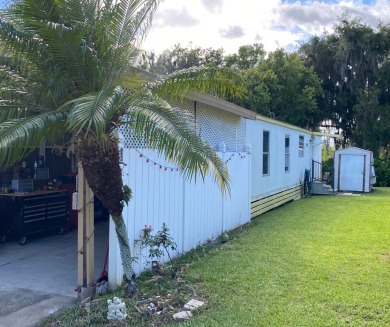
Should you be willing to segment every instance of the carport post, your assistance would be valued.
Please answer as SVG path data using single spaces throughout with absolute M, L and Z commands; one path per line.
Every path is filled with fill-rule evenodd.
M 93 193 L 87 183 L 81 163 L 79 163 L 78 166 L 78 284 L 80 288 L 80 292 L 79 297 L 81 301 L 90 296 L 93 289 L 94 275 L 94 218 Z

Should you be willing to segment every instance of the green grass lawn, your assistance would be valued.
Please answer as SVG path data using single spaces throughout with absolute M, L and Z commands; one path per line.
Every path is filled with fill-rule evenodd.
M 290 203 L 253 219 L 250 224 L 230 233 L 230 241 L 221 245 L 220 240 L 199 247 L 173 262 L 172 267 L 187 267 L 174 278 L 168 271 L 159 280 L 149 271 L 136 280 L 140 291 L 136 298 L 126 300 L 129 317 L 123 322 L 111 322 L 107 320 L 107 299 L 114 297 L 112 293 L 97 299 L 91 304 L 89 325 L 86 310 L 77 305 L 43 321 L 39 326 L 43 327 L 120 326 L 161 326 L 172 321 L 172 314 L 182 310 L 184 303 L 193 298 L 206 300 L 207 305 L 181 326 L 255 327 L 356 326 L 390 326 L 390 188 L 377 188 L 372 194 L 359 196 L 315 196 Z M 144 308 L 149 302 L 158 303 L 165 302 L 159 315 Z M 123 297 L 123 290 L 118 290 L 115 295 Z
M 187 273 L 189 278 L 200 280 L 202 287 L 208 295 L 208 307 L 183 325 L 190 326 L 390 326 L 390 189 L 378 188 L 368 195 L 356 196 L 315 196 L 290 203 L 253 219 L 249 227 L 219 251 L 209 253 L 205 258 L 196 262 Z

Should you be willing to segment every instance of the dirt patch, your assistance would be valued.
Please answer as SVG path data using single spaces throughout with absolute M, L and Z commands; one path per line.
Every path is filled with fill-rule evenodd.
M 382 254 L 381 257 L 382 261 L 386 262 L 390 262 L 390 253 L 384 253 L 386 254 Z

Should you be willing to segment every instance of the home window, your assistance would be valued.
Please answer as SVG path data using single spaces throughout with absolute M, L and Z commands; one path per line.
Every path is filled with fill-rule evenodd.
M 269 131 L 263 131 L 263 172 L 262 170 L 263 175 L 269 175 L 270 158 L 269 147 Z
M 300 135 L 299 138 L 299 157 L 303 157 L 304 155 L 304 136 Z
M 289 172 L 290 170 L 290 138 L 287 134 L 285 137 L 285 172 Z

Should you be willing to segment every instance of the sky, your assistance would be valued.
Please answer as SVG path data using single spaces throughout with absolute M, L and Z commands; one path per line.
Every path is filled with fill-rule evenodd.
M 241 45 L 261 43 L 267 52 L 273 51 L 278 48 L 282 48 L 287 51 L 294 51 L 303 43 L 310 39 L 314 35 L 321 35 L 325 31 L 332 32 L 334 26 L 342 15 L 347 13 L 352 17 L 358 17 L 366 24 L 375 28 L 379 22 L 390 23 L 390 0 L 324 0 L 320 1 L 272 0 L 165 0 L 159 7 L 154 17 L 152 27 L 142 45 L 142 49 L 159 53 L 166 49 L 170 49 L 178 43 L 186 47 L 190 46 L 216 49 L 223 48 L 225 54 L 236 53 Z

